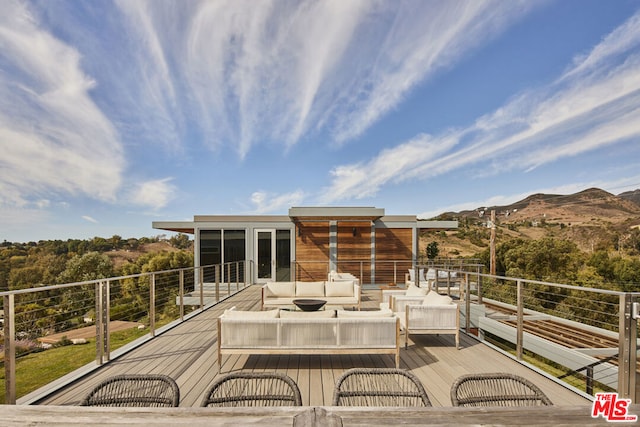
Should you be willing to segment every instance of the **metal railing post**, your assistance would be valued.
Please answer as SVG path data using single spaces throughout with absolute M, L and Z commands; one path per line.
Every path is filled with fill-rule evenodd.
M 4 323 L 4 348 L 5 388 L 5 404 L 16 404 L 16 369 L 15 346 L 15 297 L 12 293 L 3 297 Z
M 110 281 L 106 279 L 102 284 L 104 288 L 103 293 L 104 318 L 103 325 L 104 336 L 103 340 L 104 344 L 104 354 L 106 361 L 110 361 Z
M 204 308 L 204 268 L 201 267 L 199 271 L 199 275 L 198 279 L 199 283 L 199 290 L 200 308 L 201 312 Z
M 244 274 L 243 275 L 244 278 L 243 283 L 243 289 L 247 287 L 247 264 L 246 260 L 244 261 L 242 261 L 243 271 Z
M 516 341 L 516 355 L 518 360 L 522 360 L 523 354 L 523 317 L 524 313 L 523 306 L 523 302 L 522 281 L 518 279 L 517 284 L 517 325 L 516 332 L 517 336 Z
M 150 277 L 150 304 L 149 311 L 150 333 L 153 338 L 155 335 L 155 273 L 152 273 Z
M 95 314 L 96 340 L 96 364 L 100 366 L 103 362 L 103 353 L 104 347 L 103 336 L 104 338 L 103 329 L 103 311 L 102 296 L 103 290 L 102 286 L 100 282 L 95 282 Z
M 216 264 L 214 267 L 215 285 L 215 287 L 216 301 L 220 301 L 220 265 Z
M 480 265 L 476 266 L 477 287 L 478 299 L 478 304 L 481 305 L 483 304 L 482 297 L 482 277 L 480 274 Z
M 397 261 L 393 261 L 393 265 L 394 271 L 393 276 L 394 278 L 393 283 L 397 284 Z
M 227 263 L 227 270 L 226 279 L 225 281 L 227 285 L 227 296 L 230 296 L 231 294 L 231 263 Z
M 619 301 L 619 345 L 618 368 L 618 394 L 623 398 L 631 399 L 634 403 L 638 403 L 638 392 L 636 388 L 637 374 L 636 370 L 637 362 L 637 320 L 633 315 L 633 297 L 630 293 L 620 294 Z
M 236 284 L 236 291 L 240 290 L 239 289 L 239 262 L 237 261 L 235 262 Z
M 470 332 L 470 326 L 471 328 L 470 318 L 471 302 L 470 291 L 469 274 L 465 272 L 465 284 L 464 297 L 466 314 L 465 315 L 465 331 L 468 335 Z
M 184 322 L 184 270 L 181 269 L 179 272 L 179 300 L 180 320 Z

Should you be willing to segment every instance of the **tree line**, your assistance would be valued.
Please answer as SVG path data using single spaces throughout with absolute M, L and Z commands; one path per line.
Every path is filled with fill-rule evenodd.
M 106 253 L 119 250 L 137 251 L 142 245 L 160 242 L 160 237 L 149 237 L 124 239 L 116 235 L 110 238 L 96 237 L 86 240 L 72 239 L 64 240 L 42 240 L 38 242 L 18 243 L 5 241 L 0 244 L 0 291 L 30 288 L 39 286 L 84 281 L 130 274 L 146 270 L 145 264 L 170 264 L 179 267 L 189 267 L 193 265 L 193 258 L 190 241 L 187 235 L 179 234 L 167 240 L 172 247 L 185 251 L 177 255 L 172 255 L 175 259 L 169 262 L 161 261 L 169 255 L 161 253 L 150 253 L 117 267 Z

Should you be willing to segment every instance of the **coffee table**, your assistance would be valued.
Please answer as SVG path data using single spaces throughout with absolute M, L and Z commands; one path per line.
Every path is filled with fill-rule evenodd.
M 318 311 L 326 304 L 326 300 L 316 299 L 295 299 L 291 302 L 302 311 Z

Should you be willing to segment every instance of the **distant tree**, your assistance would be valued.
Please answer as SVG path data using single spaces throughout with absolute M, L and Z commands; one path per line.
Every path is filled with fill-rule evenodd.
M 191 242 L 188 235 L 180 233 L 179 235 L 173 236 L 169 239 L 170 244 L 174 247 L 180 249 L 189 249 L 191 245 Z
M 439 253 L 438 243 L 434 241 L 428 243 L 425 249 L 427 258 L 431 260 L 437 258 L 437 257 Z
M 68 261 L 65 269 L 60 275 L 58 279 L 59 283 L 68 283 L 86 281 L 111 277 L 113 276 L 113 266 L 111 261 L 107 255 L 95 252 L 89 252 L 83 255 L 77 255 Z

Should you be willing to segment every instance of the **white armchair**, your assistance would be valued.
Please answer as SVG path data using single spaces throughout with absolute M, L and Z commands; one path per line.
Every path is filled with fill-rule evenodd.
M 433 291 L 428 293 L 426 297 L 395 295 L 391 297 L 391 307 L 394 312 L 400 319 L 402 328 L 405 332 L 405 348 L 407 348 L 409 334 L 451 334 L 455 335 L 456 350 L 459 348 L 459 330 L 460 326 L 459 317 L 459 308 L 457 304 L 453 302 L 451 298 L 445 295 L 440 295 Z
M 419 288 L 413 285 L 409 285 L 406 289 L 383 289 L 381 292 L 381 308 L 392 308 L 390 301 L 392 297 L 397 297 L 397 296 L 417 298 L 417 301 L 422 301 L 427 294 L 428 289 L 424 288 Z

